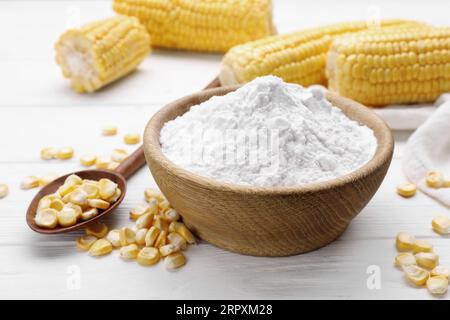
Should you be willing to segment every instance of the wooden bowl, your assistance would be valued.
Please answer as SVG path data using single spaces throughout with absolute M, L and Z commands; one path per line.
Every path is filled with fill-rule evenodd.
M 389 127 L 374 113 L 367 108 L 355 102 L 332 93 L 327 94 L 328 100 L 341 109 L 348 117 L 368 126 L 373 130 L 378 142 L 378 147 L 374 156 L 368 163 L 359 169 L 337 179 L 300 186 L 286 187 L 251 187 L 220 182 L 195 174 L 176 165 L 163 155 L 159 143 L 160 131 L 164 123 L 188 111 L 191 106 L 198 104 L 216 95 L 222 95 L 235 90 L 239 87 L 233 86 L 206 90 L 187 96 L 167 105 L 154 115 L 147 125 L 144 136 L 144 145 L 146 160 L 156 182 L 176 210 L 180 212 L 187 226 L 193 230 L 199 237 L 219 247 L 239 253 L 258 256 L 284 256 L 302 253 L 317 249 L 331 242 L 341 235 L 355 216 L 362 210 L 376 192 L 383 180 L 389 167 L 393 152 L 393 139 Z

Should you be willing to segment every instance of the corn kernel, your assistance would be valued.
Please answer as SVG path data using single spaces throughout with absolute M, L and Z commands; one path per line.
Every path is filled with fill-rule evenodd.
M 178 253 L 173 253 L 169 255 L 165 258 L 164 264 L 167 270 L 172 271 L 186 264 L 186 259 L 182 252 L 176 252 Z
M 9 189 L 8 185 L 4 184 L 0 184 L 0 199 L 4 198 L 8 195 L 9 191 Z
M 150 200 L 155 199 L 159 202 L 165 200 L 166 200 L 162 193 L 155 189 L 152 188 L 148 188 L 144 190 L 144 196 L 147 202 L 152 201 Z
M 439 256 L 436 254 L 432 252 L 420 252 L 416 254 L 415 255 L 416 261 L 418 265 L 424 268 L 431 269 L 435 268 L 439 263 Z
M 431 294 L 436 295 L 442 295 L 446 293 L 448 288 L 448 278 L 441 276 L 439 276 L 429 277 L 426 283 L 428 289 Z
M 115 194 L 109 198 L 108 198 L 104 200 L 110 203 L 113 203 L 117 201 L 120 197 L 122 193 L 120 189 L 118 188 L 117 187 Z
M 401 267 L 409 265 L 415 265 L 416 263 L 416 259 L 413 254 L 409 253 L 399 253 L 395 258 L 395 264 L 397 267 Z
M 39 186 L 45 186 L 49 184 L 51 182 L 58 178 L 58 176 L 57 175 L 49 174 L 51 175 L 47 175 L 39 177 Z
M 75 204 L 68 202 L 70 203 L 65 204 L 64 207 L 70 208 L 74 210 L 76 214 L 77 220 L 81 217 L 83 212 L 82 213 L 82 208 L 79 206 Z
M 91 208 L 87 210 L 83 212 L 82 211 L 81 218 L 84 222 L 85 221 L 93 218 L 94 217 L 98 215 L 98 209 L 96 208 Z
M 44 197 L 42 198 L 41 198 L 38 204 L 37 211 L 39 211 L 43 209 L 49 208 L 52 200 L 48 199 L 50 198 Z
M 398 250 L 403 251 L 412 251 L 415 240 L 416 240 L 415 237 L 405 232 L 401 232 L 397 234 L 396 239 L 396 245 Z
M 138 219 L 145 214 L 150 213 L 151 207 L 147 205 L 140 205 L 136 207 L 132 209 L 131 209 L 129 214 L 131 219 L 133 220 L 137 220 Z
M 148 231 L 148 229 L 144 228 L 143 229 L 139 229 L 136 233 L 135 239 L 136 237 L 136 243 L 141 246 L 145 246 L 145 237 Z
M 413 245 L 413 250 L 415 253 L 424 252 L 431 252 L 433 251 L 433 247 L 431 244 L 424 240 L 416 240 Z
M 445 188 L 449 188 L 450 186 L 450 180 L 446 179 L 444 179 L 443 186 L 441 187 Z
M 108 240 L 104 239 L 99 239 L 93 243 L 89 250 L 89 254 L 92 256 L 102 256 L 108 254 L 112 251 L 112 245 Z
M 428 171 L 426 177 L 426 181 L 427 185 L 431 188 L 440 188 L 443 186 L 444 182 L 444 178 L 441 172 L 440 171 L 432 170 L 433 171 Z
M 109 231 L 106 237 L 107 240 L 111 243 L 113 247 L 117 248 L 121 246 L 120 239 L 120 230 L 116 229 L 114 229 Z
M 165 220 L 162 219 L 161 216 L 155 216 L 154 220 L 153 225 L 161 231 L 169 231 L 169 223 Z
M 147 229 L 151 227 L 153 222 L 154 216 L 154 215 L 150 213 L 146 213 L 138 218 L 136 221 L 136 227 L 137 229 L 141 229 L 145 228 Z
M 112 171 L 114 171 L 119 167 L 120 163 L 115 161 L 110 161 L 112 162 L 108 162 L 110 163 L 108 164 L 106 169 Z
M 410 282 L 416 285 L 420 286 L 424 285 L 429 277 L 429 272 L 422 268 L 415 265 L 409 265 L 403 267 L 406 277 Z
M 54 209 L 58 211 L 60 211 L 64 209 L 62 208 L 66 205 L 65 204 L 61 199 L 54 199 L 50 201 L 49 209 L 50 208 Z
M 397 193 L 403 197 L 408 198 L 413 196 L 416 194 L 417 188 L 415 184 L 411 183 L 404 183 L 397 186 Z
M 100 179 L 98 182 L 99 193 L 102 200 L 103 199 L 107 199 L 113 196 L 115 193 L 117 189 L 117 184 L 112 181 L 108 179 Z
M 81 157 L 80 160 L 81 165 L 88 167 L 92 166 L 96 163 L 97 157 L 98 156 L 92 155 L 85 155 Z
M 169 227 L 169 231 L 171 232 L 175 232 L 182 236 L 189 244 L 195 244 L 196 241 L 194 236 L 186 226 L 181 222 L 172 222 Z
M 174 209 L 169 209 L 161 214 L 161 218 L 169 222 L 178 221 L 180 217 L 180 216 L 176 210 Z
M 57 213 L 58 222 L 60 226 L 65 227 L 69 227 L 75 225 L 77 221 L 77 215 L 76 211 L 72 208 L 68 207 L 64 207 L 61 211 Z
M 433 276 L 442 276 L 448 278 L 450 275 L 450 269 L 446 267 L 442 266 L 436 266 L 436 267 L 432 269 L 430 273 L 432 277 Z
M 135 240 L 136 234 L 135 236 L 135 231 L 130 228 L 126 227 L 124 227 L 120 229 L 119 234 L 120 238 L 120 242 L 121 246 L 126 246 L 130 244 L 135 243 L 136 239 Z
M 180 250 L 176 245 L 172 244 L 167 244 L 159 248 L 160 254 L 163 257 L 165 257 Z
M 76 188 L 75 190 L 70 193 L 69 200 L 71 203 L 84 207 L 88 204 L 88 196 L 86 192 L 82 189 L 80 188 Z
M 160 258 L 160 255 L 158 249 L 150 247 L 143 247 L 139 252 L 137 256 L 137 262 L 141 264 L 142 265 L 153 265 L 159 262 Z
M 171 208 L 170 205 L 169 201 L 166 199 L 162 200 L 164 201 L 160 201 L 158 205 L 160 213 L 161 212 L 165 212 L 165 211 L 170 209 Z
M 154 247 L 158 248 L 158 249 L 163 246 L 167 244 L 167 231 L 161 231 L 158 236 L 154 244 Z
M 185 239 L 182 236 L 175 232 L 170 232 L 167 237 L 167 238 L 169 242 L 170 243 L 174 245 L 181 250 L 185 250 L 187 247 L 187 243 Z
M 436 217 L 432 220 L 432 229 L 436 232 L 441 234 L 446 235 L 450 233 L 450 219 L 446 216 L 441 215 Z
M 104 210 L 108 209 L 110 207 L 110 203 L 101 199 L 87 199 L 87 203 L 90 207 Z
M 75 174 L 71 174 L 66 178 L 64 183 L 66 184 L 73 185 L 81 185 L 83 181 L 79 176 Z
M 36 224 L 40 227 L 45 228 L 52 229 L 56 227 L 58 223 L 58 219 L 57 216 L 58 212 L 55 210 L 50 208 L 46 208 L 41 210 L 37 212 L 35 217 L 34 219 Z
M 117 127 L 112 125 L 107 125 L 102 128 L 102 135 L 107 136 L 113 136 L 117 134 Z
M 20 186 L 22 188 L 20 189 L 26 190 L 34 188 L 39 187 L 39 178 L 35 176 L 28 176 L 23 179 Z
M 74 149 L 70 147 L 62 147 L 64 148 L 60 148 L 57 153 L 57 158 L 62 160 L 66 160 L 72 158 L 74 154 Z
M 99 188 L 96 183 L 91 182 L 87 181 L 84 181 L 80 187 L 86 194 L 88 199 L 92 199 L 100 197 L 99 196 Z
M 130 244 L 120 249 L 120 254 L 121 258 L 129 260 L 132 259 L 136 259 L 137 255 L 138 255 L 140 250 L 138 246 L 135 244 Z
M 123 139 L 125 144 L 129 144 L 131 145 L 138 144 L 140 141 L 140 135 L 138 134 L 126 134 Z
M 57 193 L 58 194 L 62 197 L 66 196 L 67 195 L 73 191 L 79 186 L 77 184 L 69 183 L 66 182 L 58 188 Z
M 128 156 L 128 152 L 126 150 L 122 149 L 114 149 L 111 154 L 111 159 L 116 162 L 120 163 L 124 161 Z
M 160 230 L 153 226 L 147 231 L 145 238 L 145 245 L 148 247 L 152 247 L 156 240 L 160 232 Z
M 41 159 L 45 160 L 49 160 L 57 158 L 58 149 L 53 147 L 47 147 L 42 149 L 41 148 L 40 155 Z
M 76 245 L 79 249 L 84 251 L 88 251 L 94 242 L 97 241 L 97 238 L 93 236 L 89 235 L 84 235 L 76 240 Z
M 110 158 L 106 157 L 98 157 L 95 164 L 97 169 L 107 169 L 109 165 L 110 161 Z
M 102 238 L 106 236 L 108 232 L 108 227 L 103 223 L 97 222 L 89 225 L 85 230 L 87 235 L 92 235 L 98 238 Z

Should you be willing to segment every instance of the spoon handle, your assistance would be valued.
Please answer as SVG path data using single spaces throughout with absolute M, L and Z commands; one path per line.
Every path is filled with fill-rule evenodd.
M 142 145 L 129 156 L 117 167 L 115 171 L 123 175 L 127 179 L 132 176 L 135 172 L 145 165 L 145 160 L 144 149 Z M 220 82 L 218 77 L 217 77 L 209 83 L 203 90 L 211 88 L 220 87 Z

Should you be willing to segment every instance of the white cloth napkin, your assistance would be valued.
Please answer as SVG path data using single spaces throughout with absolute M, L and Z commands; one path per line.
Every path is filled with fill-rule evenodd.
M 448 188 L 435 189 L 427 187 L 425 180 L 426 173 L 430 170 L 439 170 L 450 178 L 450 100 L 441 104 L 436 110 L 409 138 L 404 152 L 402 158 L 402 163 L 404 172 L 409 181 L 416 183 L 418 188 L 426 194 L 450 207 L 450 193 Z

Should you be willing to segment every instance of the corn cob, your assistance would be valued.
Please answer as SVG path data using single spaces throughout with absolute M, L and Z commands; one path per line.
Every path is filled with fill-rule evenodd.
M 334 43 L 328 55 L 327 68 L 330 89 L 342 95 L 353 99 L 370 106 L 381 106 L 389 104 L 413 103 L 434 101 L 441 93 L 450 91 L 450 28 L 429 28 L 409 29 L 399 28 L 388 31 L 384 30 L 364 32 L 358 35 L 339 38 Z
M 118 13 L 137 17 L 146 26 L 152 37 L 153 46 L 199 51 L 224 52 L 235 45 L 261 38 L 274 33 L 272 22 L 272 9 L 271 0 L 134 0 L 114 0 L 113 9 Z
M 343 34 L 354 33 L 366 30 L 371 26 L 365 22 L 342 23 L 299 31 L 293 33 L 268 37 L 234 47 L 227 53 L 221 63 L 220 78 L 221 85 L 229 85 L 243 83 L 250 81 L 257 77 L 271 74 L 279 77 L 287 82 L 291 82 L 306 86 L 313 84 L 326 84 L 325 70 L 326 60 L 326 54 L 334 38 Z M 403 20 L 383 20 L 379 23 L 381 28 L 403 25 L 418 25 L 418 22 Z
M 74 90 L 78 92 L 92 92 L 124 76 L 134 70 L 150 52 L 150 36 L 144 27 L 139 23 L 138 19 L 124 16 L 117 16 L 88 24 L 78 29 L 72 29 L 65 32 L 59 39 L 55 46 L 56 54 L 56 61 L 60 66 L 65 77 L 70 79 Z

